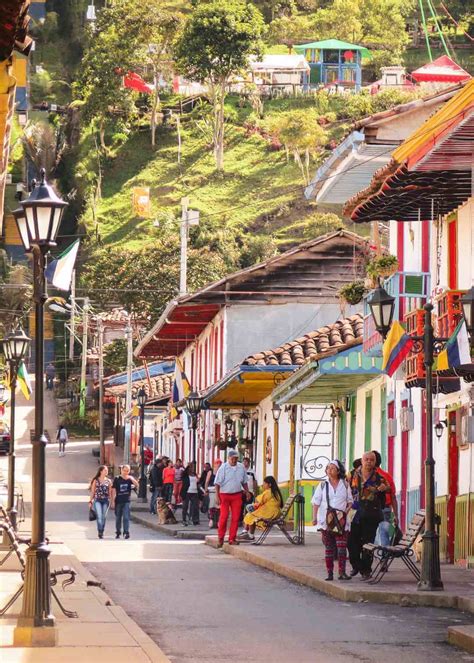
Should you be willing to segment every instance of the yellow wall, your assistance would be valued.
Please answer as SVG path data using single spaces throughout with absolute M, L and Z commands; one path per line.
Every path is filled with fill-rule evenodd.
M 13 59 L 12 74 L 16 80 L 17 87 L 26 87 L 27 83 L 27 59 L 25 56 L 15 53 L 14 52 Z

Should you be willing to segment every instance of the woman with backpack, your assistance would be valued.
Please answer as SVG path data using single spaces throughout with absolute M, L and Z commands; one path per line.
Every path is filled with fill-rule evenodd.
M 325 559 L 327 574 L 326 580 L 331 582 L 334 578 L 334 559 L 338 558 L 338 579 L 344 581 L 352 579 L 346 573 L 347 545 L 347 538 L 350 527 L 348 516 L 353 500 L 351 490 L 345 478 L 345 468 L 339 460 L 331 460 L 326 467 L 327 480 L 319 484 L 312 498 L 313 512 L 313 523 L 321 533 L 323 543 L 325 547 Z

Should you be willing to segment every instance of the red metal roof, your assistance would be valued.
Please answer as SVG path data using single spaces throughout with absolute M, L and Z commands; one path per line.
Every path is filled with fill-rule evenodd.
M 470 74 L 461 67 L 449 57 L 444 55 L 431 62 L 426 64 L 412 72 L 412 77 L 418 82 L 456 83 L 471 78 Z

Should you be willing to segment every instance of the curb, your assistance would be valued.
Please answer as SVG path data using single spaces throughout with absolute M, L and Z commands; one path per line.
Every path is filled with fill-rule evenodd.
M 231 546 L 226 542 L 222 549 L 225 553 L 229 554 L 241 560 L 266 569 L 295 582 L 312 588 L 333 598 L 347 602 L 368 602 L 388 604 L 395 604 L 405 606 L 417 606 L 445 608 L 453 608 L 470 612 L 474 612 L 474 601 L 465 599 L 454 594 L 446 593 L 442 594 L 426 593 L 418 593 L 414 594 L 391 590 L 381 592 L 367 589 L 359 586 L 352 588 L 346 584 L 330 583 L 306 573 L 297 570 L 280 563 L 260 557 L 242 546 Z M 205 543 L 217 549 L 217 541 L 215 537 L 208 536 Z
M 148 657 L 151 663 L 172 663 L 161 649 L 141 628 L 125 611 L 122 607 L 113 602 L 105 590 L 97 586 L 89 586 L 88 590 L 92 592 L 100 602 L 107 606 L 107 607 L 117 620 L 137 643 Z M 71 555 L 61 555 L 65 557 L 70 557 L 74 560 L 72 564 L 78 573 L 84 581 L 91 580 L 95 582 L 100 582 L 89 570 L 85 568 L 78 558 L 71 551 Z
M 169 526 L 156 523 L 150 523 L 147 519 L 142 517 L 135 512 L 131 512 L 130 519 L 134 522 L 148 528 L 171 537 L 183 539 L 204 541 L 208 535 L 206 532 L 182 530 L 175 530 L 169 529 Z
M 449 644 L 456 646 L 470 653 L 474 654 L 474 625 L 466 625 L 464 626 L 452 626 L 448 627 L 448 640 Z

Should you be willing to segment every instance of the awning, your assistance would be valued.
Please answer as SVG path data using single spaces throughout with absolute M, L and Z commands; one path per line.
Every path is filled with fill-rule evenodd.
M 239 365 L 226 375 L 217 383 L 209 388 L 203 395 L 209 408 L 216 409 L 235 407 L 255 406 L 272 393 L 276 385 L 283 381 L 299 367 L 297 366 L 257 366 Z
M 361 386 L 370 380 L 384 374 L 381 369 L 382 358 L 366 356 L 361 347 L 354 347 L 334 356 L 311 362 L 298 370 L 287 380 L 272 391 L 272 400 L 280 405 L 287 403 L 297 404 L 320 403 L 334 403 L 340 398 L 353 393 Z

